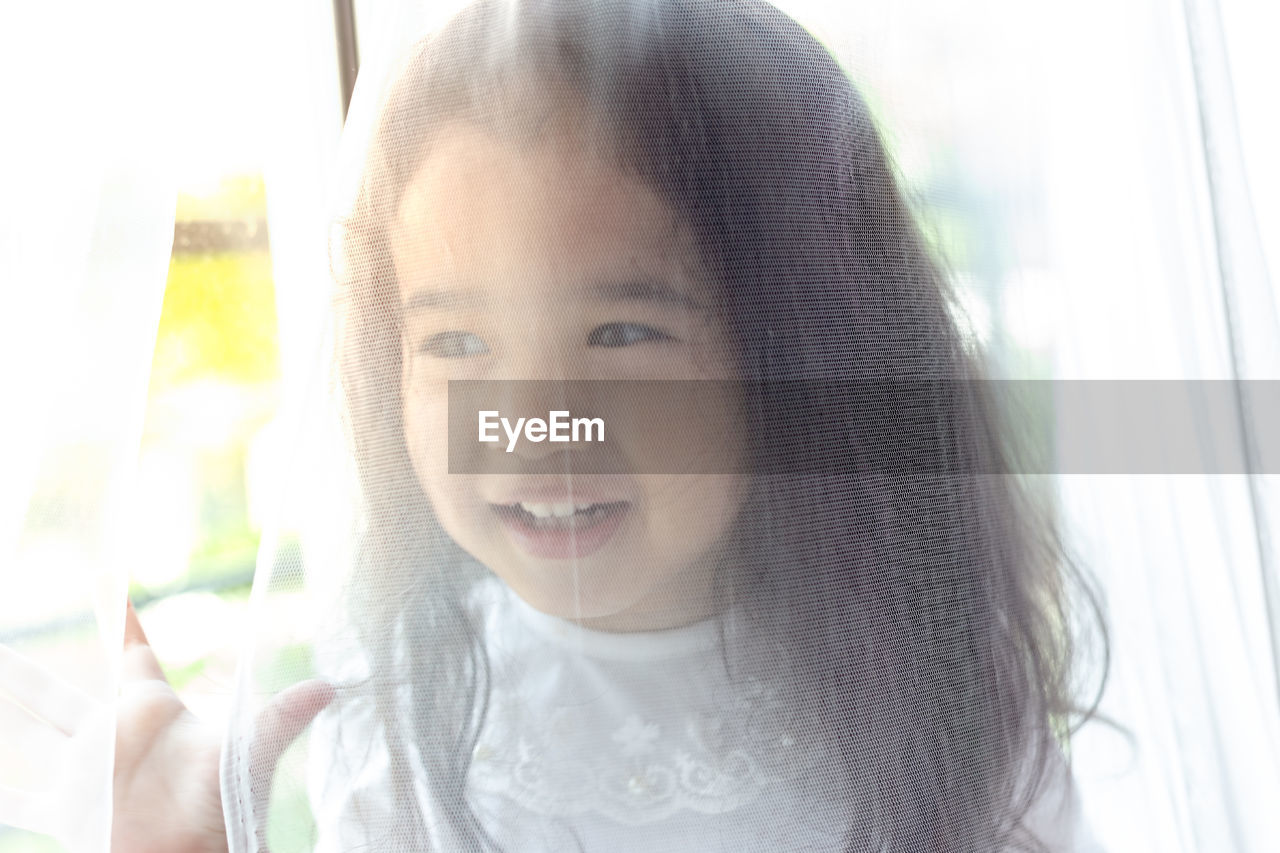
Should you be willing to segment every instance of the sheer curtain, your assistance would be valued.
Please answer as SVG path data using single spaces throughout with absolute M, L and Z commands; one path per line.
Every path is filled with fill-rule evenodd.
M 886 91 L 905 93 L 913 62 L 929 63 L 929 83 L 947 88 L 942 100 L 955 109 L 925 116 L 963 164 L 959 169 L 982 187 L 967 216 L 1005 223 L 964 247 L 998 260 L 959 266 L 1005 377 L 1044 380 L 1143 380 L 1185 383 L 1181 392 L 1194 398 L 1199 380 L 1280 379 L 1280 295 L 1267 268 L 1276 248 L 1274 166 L 1255 140 L 1275 137 L 1258 96 L 1268 63 L 1244 35 L 1273 17 L 1257 5 L 1135 0 L 1127 3 L 894 5 L 892 12 L 865 10 L 850 62 L 881 66 Z M 1065 463 L 1054 480 L 1076 559 L 1095 576 L 1108 616 L 1111 673 L 1099 706 L 1100 720 L 1087 724 L 1072 740 L 1071 756 L 1090 822 L 1103 845 L 1112 850 L 1265 850 L 1280 829 L 1272 804 L 1280 793 L 1280 718 L 1277 688 L 1277 459 L 1266 457 L 1260 432 L 1276 425 L 1262 416 L 1275 385 L 1232 386 L 1240 408 L 1210 413 L 1227 416 L 1252 454 L 1241 461 L 1254 476 L 1227 475 L 1221 436 L 1203 434 L 1196 454 L 1166 457 L 1154 474 L 1118 467 L 1090 476 Z M 1106 451 L 1117 412 L 1098 411 L 1099 430 L 1085 440 L 1098 460 Z M 1069 441 L 1089 425 L 1073 417 L 1058 424 L 1060 440 Z M 1246 61 L 1234 68 L 1232 44 L 1240 44 Z
M 174 234 L 178 182 L 218 178 L 229 139 L 261 160 L 267 173 L 270 236 L 287 384 L 303 383 L 325 303 L 328 271 L 322 224 L 319 244 L 306 242 L 324 208 L 325 152 L 335 147 L 341 124 L 330 8 L 302 2 L 224 4 L 214 7 L 135 0 L 72 2 L 20 5 L 6 11 L 0 39 L 0 69 L 6 82 L 0 164 L 0 286 L 5 308 L 0 363 L 5 399 L 0 449 L 0 850 L 107 850 L 110 843 L 114 733 L 126 588 L 149 541 L 164 533 L 143 512 L 136 472 L 152 359 Z M 261 454 L 273 458 L 282 450 L 266 431 Z M 230 63 L 251 66 L 252 74 L 226 73 Z M 218 108 L 230 97 L 237 99 L 233 116 Z M 253 88 L 232 87 L 251 76 Z M 271 515 L 269 494 L 261 512 Z
M 847 41 L 846 61 L 886 102 L 887 123 L 901 144 L 903 172 L 938 175 L 929 160 L 953 158 L 970 185 L 923 180 L 924 220 L 959 209 L 977 236 L 949 245 L 975 325 L 998 360 L 998 373 L 1010 379 L 1182 382 L 1181 392 L 1194 399 L 1198 381 L 1280 379 L 1280 293 L 1271 277 L 1276 249 L 1274 165 L 1261 140 L 1276 138 L 1260 93 L 1277 69 L 1251 36 L 1275 18 L 1258 4 L 1134 0 L 1059 4 L 855 4 L 845 13 L 818 4 L 792 3 L 831 42 Z M 1276 386 L 1263 382 L 1233 387 L 1239 409 L 1219 407 L 1251 454 L 1237 461 L 1254 475 L 1226 474 L 1222 434 L 1203 433 L 1195 453 L 1167 456 L 1153 474 L 1117 466 L 1090 476 L 1063 459 L 1053 480 L 1076 559 L 1095 576 L 1109 618 L 1110 672 L 1099 715 L 1072 739 L 1071 756 L 1090 822 L 1103 845 L 1112 850 L 1265 850 L 1275 843 L 1280 819 L 1269 805 L 1280 795 L 1280 707 L 1277 702 L 1278 462 L 1261 440 L 1276 422 L 1264 415 Z M 1084 459 L 1098 462 L 1120 438 L 1105 433 L 1118 413 L 1101 410 Z M 1059 441 L 1071 442 L 1088 424 L 1073 416 L 1058 423 Z
M 4 686 L 0 693 L 0 822 L 50 834 L 75 850 L 105 849 L 110 823 L 113 716 L 123 624 L 122 606 L 135 536 L 144 535 L 129 510 L 150 362 L 172 240 L 175 191 L 172 169 L 175 139 L 165 111 L 175 94 L 165 70 L 175 62 L 166 4 L 145 2 L 73 3 L 25 4 L 7 10 L 0 61 L 6 91 L 0 177 L 0 279 L 5 307 L 0 359 L 5 399 L 0 456 L 0 649 Z M 42 698 L 25 694 L 21 674 L 32 665 L 52 671 L 83 701 L 59 703 L 59 720 L 38 722 L 24 711 Z M 73 657 L 27 638 L 27 628 L 59 621 L 82 638 Z
M 1099 711 L 1127 728 L 1132 739 L 1098 724 L 1086 726 L 1072 746 L 1090 817 L 1114 850 L 1263 850 L 1274 844 L 1280 821 L 1269 806 L 1280 793 L 1280 716 L 1277 712 L 1277 554 L 1280 508 L 1275 499 L 1276 459 L 1263 456 L 1269 425 L 1261 415 L 1274 395 L 1274 383 L 1234 385 L 1237 409 L 1196 412 L 1207 417 L 1230 413 L 1240 436 L 1204 437 L 1200 458 L 1168 457 L 1168 475 L 1062 476 L 1059 485 L 1080 557 L 1095 572 L 1108 601 L 1113 670 Z M 1059 293 L 1062 314 L 1056 344 L 1057 376 L 1065 379 L 1274 380 L 1280 376 L 1278 303 L 1253 202 L 1273 204 L 1275 186 L 1253 177 L 1241 143 L 1236 105 L 1256 110 L 1256 78 L 1234 74 L 1220 10 L 1214 3 L 1190 2 L 1129 6 L 1115 35 L 1102 39 L 1092 14 L 1115 14 L 1114 7 L 1075 5 L 1061 42 L 1090 60 L 1070 67 L 1062 56 L 1055 119 L 1057 213 L 1053 253 L 1071 277 Z M 1251 476 L 1228 475 L 1216 465 L 1226 438 L 1241 438 Z M 1252 11 L 1241 5 L 1224 10 L 1248 18 Z M 1188 400 L 1201 389 L 1187 380 Z
M 788 0 L 777 4 L 810 27 L 843 62 L 869 100 L 925 227 L 956 278 L 971 333 L 995 355 L 997 374 L 1012 380 L 1280 380 L 1280 297 L 1273 282 L 1280 211 L 1267 81 L 1280 78 L 1273 51 L 1258 35 L 1274 31 L 1274 13 L 1242 0 L 1086 0 L 1070 3 Z M 129 512 L 133 471 L 173 225 L 174 165 L 184 140 L 170 107 L 181 99 L 183 45 L 202 31 L 166 4 L 117 0 L 108 4 L 25 4 L 9 12 L 0 53 L 8 94 L 0 178 L 0 273 L 8 321 L 0 345 L 6 401 L 0 464 L 0 824 L 52 835 L 73 851 L 106 850 L 109 836 L 114 698 L 130 550 L 147 525 Z M 1072 738 L 1070 754 L 1088 819 L 1102 844 L 1112 851 L 1262 851 L 1280 834 L 1280 644 L 1280 460 L 1254 453 L 1251 476 L 1062 472 L 1045 480 L 1060 498 L 1072 551 L 1097 580 L 1111 638 L 1110 676 L 1098 710 L 1107 721 L 1090 722 Z M 296 481 L 307 473 L 289 467 L 307 385 L 328 379 L 316 370 L 329 289 L 330 184 L 340 121 L 331 18 L 300 2 L 277 2 L 245 15 L 243 46 L 263 65 L 268 112 L 245 111 L 262 124 L 286 401 L 266 462 Z M 405 35 L 462 4 L 423 2 L 355 3 L 362 65 L 377 69 L 399 51 Z M 75 719 L 35 721 L 20 687 L 30 666 L 52 672 L 87 697 Z M 61 620 L 89 637 L 71 659 L 25 638 L 30 626 Z M 1248 447 L 1258 448 L 1262 386 L 1250 386 L 1230 415 Z M 307 518 L 273 518 L 273 529 L 324 525 L 321 507 Z

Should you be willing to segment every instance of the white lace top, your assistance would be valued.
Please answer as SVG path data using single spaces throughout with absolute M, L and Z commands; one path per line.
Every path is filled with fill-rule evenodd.
M 598 632 L 540 613 L 524 603 L 495 578 L 475 591 L 492 668 L 491 705 L 470 765 L 469 796 L 474 811 L 502 849 L 517 851 L 746 851 L 839 851 L 844 818 L 840 804 L 822 795 L 820 756 L 805 756 L 794 734 L 778 723 L 779 697 L 759 682 L 731 683 L 718 649 L 719 625 L 713 620 L 670 631 L 623 634 Z M 360 841 L 341 825 L 351 815 L 389 808 L 377 782 L 385 764 L 371 747 L 352 762 L 361 771 L 337 780 L 322 751 L 313 749 L 312 800 L 319 831 L 319 851 L 353 850 Z M 1054 786 L 1041 797 L 1029 818 L 1030 828 L 1054 852 L 1099 850 L 1080 821 L 1074 788 L 1063 764 Z M 335 723 L 321 716 L 311 734 L 313 744 Z

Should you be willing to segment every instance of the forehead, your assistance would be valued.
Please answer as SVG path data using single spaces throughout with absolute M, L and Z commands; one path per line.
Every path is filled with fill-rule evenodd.
M 496 286 L 517 281 L 522 288 L 565 285 L 588 277 L 628 272 L 687 277 L 697 265 L 691 236 L 668 205 L 646 183 L 616 167 L 590 140 L 581 123 L 557 116 L 546 123 L 534 140 L 503 140 L 484 128 L 468 124 L 447 125 L 434 139 L 429 152 L 406 187 L 388 235 L 402 292 L 440 277 L 469 286 Z

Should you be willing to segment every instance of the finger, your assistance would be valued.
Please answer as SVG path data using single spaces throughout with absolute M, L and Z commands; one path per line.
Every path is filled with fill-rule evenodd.
M 139 681 L 156 680 L 168 682 L 152 649 L 130 600 L 127 599 L 124 638 L 124 652 L 122 658 L 122 681 Z
M 255 721 L 253 739 L 250 751 L 250 768 L 256 780 L 272 774 L 280 756 L 320 711 L 329 704 L 335 693 L 333 686 L 321 680 L 309 680 L 294 685 L 278 694 L 258 715 Z
M 67 736 L 74 735 L 82 723 L 100 704 L 88 694 L 5 645 L 0 643 L 0 690 L 7 694 L 17 703 Z
M 130 598 L 126 598 L 126 615 L 124 641 L 126 647 L 137 644 L 149 645 L 149 641 L 142 627 Z
M 282 754 L 322 709 L 332 701 L 335 691 L 332 685 L 320 680 L 309 680 L 294 685 L 278 694 L 258 715 L 255 721 L 249 752 L 250 791 L 259 826 L 258 839 L 261 850 L 266 850 L 264 832 L 271 790 L 277 765 Z

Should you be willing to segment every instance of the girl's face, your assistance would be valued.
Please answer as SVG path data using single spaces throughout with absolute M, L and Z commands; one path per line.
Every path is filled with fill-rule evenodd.
M 725 540 L 743 499 L 745 479 L 733 474 L 652 475 L 665 444 L 701 441 L 740 454 L 739 428 L 728 419 L 695 418 L 678 407 L 645 424 L 616 425 L 609 442 L 636 473 L 621 475 L 448 474 L 447 385 L 449 379 L 514 380 L 733 379 L 733 349 L 714 312 L 714 292 L 686 230 L 652 189 L 608 163 L 585 144 L 581 114 L 568 108 L 547 121 L 535 141 L 506 141 L 475 125 L 457 123 L 441 131 L 404 194 L 390 241 L 404 312 L 402 392 L 407 445 L 418 477 L 448 535 L 538 610 L 603 630 L 647 630 L 686 624 L 714 611 L 713 575 L 730 556 Z M 548 471 L 565 446 L 521 440 L 514 451 Z M 505 453 L 505 436 L 491 452 Z

